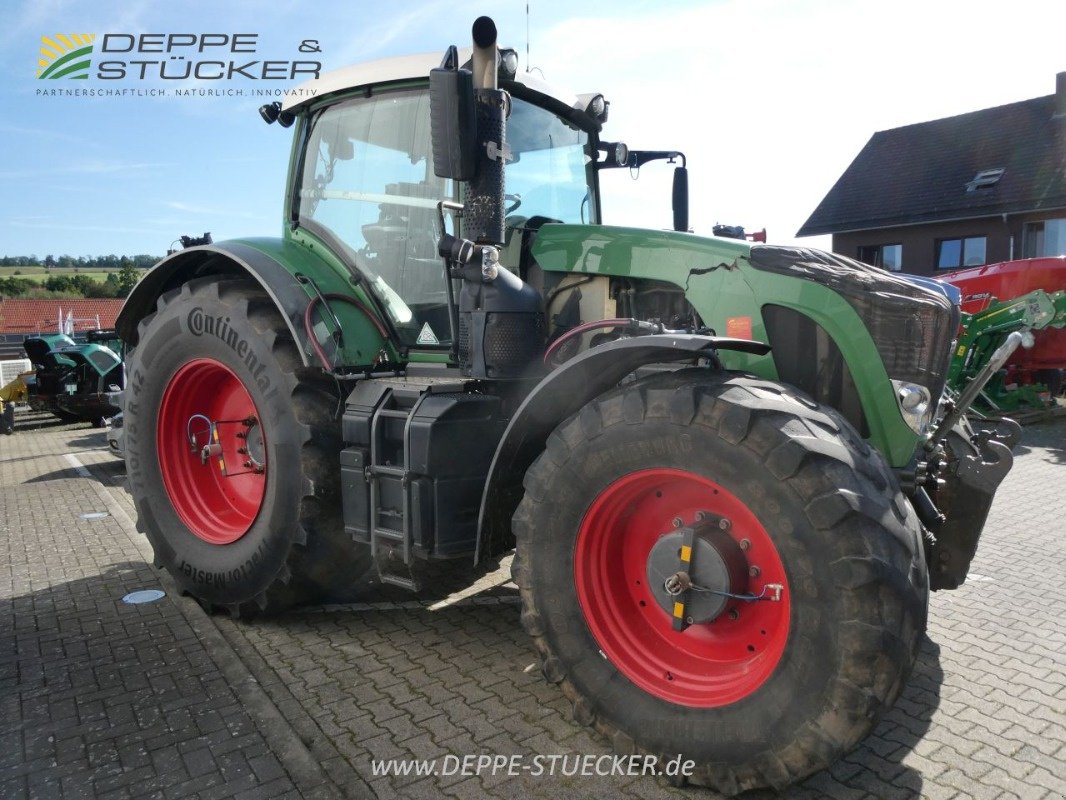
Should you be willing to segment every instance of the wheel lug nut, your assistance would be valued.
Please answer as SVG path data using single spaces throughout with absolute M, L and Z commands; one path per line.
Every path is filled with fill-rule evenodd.
M 728 615 L 731 620 L 737 620 L 740 615 L 738 610 L 734 608 L 729 610 Z
M 739 545 L 742 550 L 746 551 L 751 548 L 751 541 L 745 538 L 740 540 Z
M 681 517 L 675 517 L 672 522 L 674 528 L 679 528 L 683 527 L 684 523 Z
M 721 530 L 729 530 L 731 527 L 731 521 L 727 518 L 722 518 L 719 522 L 719 526 Z
M 754 577 L 758 577 L 761 573 L 761 569 L 756 565 L 752 565 L 749 569 L 749 576 Z

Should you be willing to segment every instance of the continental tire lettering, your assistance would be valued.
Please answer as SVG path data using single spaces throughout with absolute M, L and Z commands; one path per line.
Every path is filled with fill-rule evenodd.
M 202 308 L 196 307 L 189 312 L 187 319 L 187 326 L 191 334 L 199 336 L 203 334 L 204 330 L 204 316 Z
M 202 307 L 197 306 L 190 310 L 186 317 L 186 327 L 191 334 L 197 336 L 209 335 L 219 339 L 231 348 L 248 369 L 253 380 L 268 401 L 277 395 L 277 388 L 273 387 L 270 378 L 263 374 L 267 366 L 259 360 L 248 341 L 239 335 L 237 331 L 230 327 L 231 317 L 220 315 L 211 317 L 205 313 Z

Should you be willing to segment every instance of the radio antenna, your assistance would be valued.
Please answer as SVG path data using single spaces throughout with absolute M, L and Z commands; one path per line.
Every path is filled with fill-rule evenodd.
M 530 4 L 527 0 L 525 8 L 526 10 L 526 69 L 527 73 L 530 72 L 530 60 L 529 56 L 530 48 Z

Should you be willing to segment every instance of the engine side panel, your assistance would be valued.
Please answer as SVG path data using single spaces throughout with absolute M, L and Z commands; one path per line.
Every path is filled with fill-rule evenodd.
M 908 464 L 919 439 L 901 417 L 890 380 L 877 346 L 862 318 L 845 297 L 829 286 L 798 274 L 785 274 L 757 268 L 751 263 L 752 246 L 745 242 L 701 237 L 683 233 L 600 226 L 546 224 L 539 230 L 532 250 L 540 268 L 546 271 L 605 275 L 630 281 L 647 280 L 666 282 L 682 290 L 704 324 L 719 334 L 774 343 L 763 320 L 762 307 L 769 304 L 795 309 L 816 322 L 839 347 L 855 384 L 864 415 L 868 423 L 870 440 L 896 468 Z M 725 352 L 722 359 L 726 368 L 747 371 L 771 380 L 780 379 L 772 356 Z

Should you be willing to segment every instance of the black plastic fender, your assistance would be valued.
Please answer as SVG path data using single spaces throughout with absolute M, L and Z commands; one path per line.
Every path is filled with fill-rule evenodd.
M 154 310 L 159 296 L 193 278 L 211 274 L 247 275 L 256 280 L 277 306 L 300 351 L 304 367 L 312 364 L 309 353 L 313 352 L 303 324 L 303 314 L 309 300 L 304 288 L 287 268 L 263 252 L 239 242 L 222 242 L 216 244 L 192 247 L 177 252 L 165 258 L 147 272 L 128 297 L 116 321 L 115 327 L 122 339 L 131 346 L 136 346 L 138 338 L 138 323 Z
M 715 350 L 722 349 L 764 355 L 770 351 L 769 345 L 749 340 L 686 334 L 658 334 L 617 340 L 592 348 L 568 361 L 547 375 L 526 397 L 510 420 L 492 460 L 482 497 L 479 516 L 475 562 L 480 558 L 483 544 L 500 542 L 510 536 L 510 520 L 521 499 L 523 475 L 544 449 L 549 435 L 558 425 L 592 399 L 615 387 L 622 379 L 644 365 L 659 363 L 671 363 L 712 356 Z

